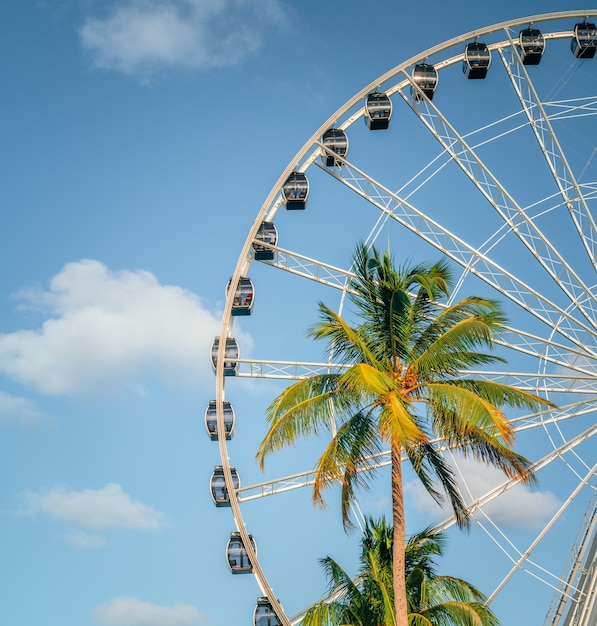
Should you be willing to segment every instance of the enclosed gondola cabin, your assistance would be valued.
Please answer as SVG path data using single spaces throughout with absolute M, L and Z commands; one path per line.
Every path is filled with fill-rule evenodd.
M 463 71 L 468 79 L 484 79 L 486 75 L 491 62 L 491 54 L 488 48 L 485 44 L 478 42 L 473 42 L 466 45 L 463 60 Z
M 438 74 L 433 65 L 422 63 L 424 64 L 416 64 L 412 73 L 412 78 L 418 89 L 414 86 L 411 86 L 411 95 L 413 99 L 418 101 L 423 99 L 421 93 L 421 92 L 431 101 L 437 86 L 438 78 Z
M 597 29 L 594 23 L 584 22 L 575 25 L 573 37 L 571 41 L 571 50 L 575 57 L 584 59 L 593 58 L 597 49 Z
M 327 167 L 340 166 L 343 164 L 335 158 L 335 155 L 342 157 L 346 156 L 348 148 L 348 139 L 346 134 L 342 129 L 332 128 L 326 131 L 323 136 L 322 141 L 324 148 L 322 155 L 322 160 Z
M 545 40 L 541 32 L 537 29 L 527 28 L 519 32 L 519 43 L 523 65 L 535 65 L 539 64 L 545 49 Z
M 365 102 L 364 120 L 369 130 L 388 129 L 392 111 L 392 104 L 390 99 L 385 93 L 377 92 L 373 92 L 368 95 Z
M 217 413 L 216 400 L 210 400 L 205 413 L 205 423 L 207 431 L 212 441 L 217 441 L 218 439 Z M 235 420 L 234 411 L 230 402 L 225 400 L 224 399 L 223 404 L 224 432 L 225 439 L 230 440 L 234 433 L 234 424 Z
M 223 468 L 222 466 L 216 466 L 210 480 L 210 488 L 212 499 L 217 507 L 230 506 L 230 499 L 227 487 L 226 486 Z M 235 490 L 240 487 L 240 481 L 236 468 L 232 467 L 230 468 L 233 485 Z
M 252 566 L 250 562 L 245 548 L 242 542 L 241 535 L 237 532 L 230 533 L 230 537 L 226 549 L 227 555 L 227 559 L 230 570 L 235 574 L 252 572 Z M 255 550 L 255 544 L 250 534 L 249 536 L 250 540 L 254 550 Z
M 224 376 L 235 376 L 238 369 L 238 364 L 236 360 L 239 356 L 239 348 L 235 339 L 231 337 L 226 338 L 224 367 L 223 370 Z M 217 359 L 218 355 L 220 338 L 216 337 L 212 345 L 211 352 L 212 365 L 215 372 L 217 365 Z
M 281 626 L 281 622 L 274 611 L 267 597 L 263 597 L 258 598 L 254 613 L 254 617 L 253 622 L 254 626 Z
M 301 172 L 292 172 L 282 187 L 283 200 L 287 210 L 305 210 L 309 191 L 309 185 L 308 180 L 305 174 Z
M 238 282 L 233 301 L 231 313 L 233 316 L 250 315 L 252 311 L 254 302 L 254 288 L 251 280 L 247 277 L 240 277 Z M 232 278 L 227 283 L 226 293 L 228 294 Z
M 255 260 L 273 260 L 275 257 L 275 251 L 263 244 L 270 244 L 275 246 L 277 244 L 278 234 L 275 225 L 271 222 L 264 222 L 261 223 L 253 243 L 254 256 Z

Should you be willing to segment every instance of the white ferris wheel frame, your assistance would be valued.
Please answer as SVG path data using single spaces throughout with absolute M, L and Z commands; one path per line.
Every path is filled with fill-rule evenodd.
M 471 31 L 430 48 L 398 65 L 359 91 L 318 128 L 280 175 L 258 213 L 242 248 L 230 282 L 223 313 L 220 337 L 231 337 L 233 297 L 241 276 L 245 276 L 252 261 L 252 245 L 262 221 L 272 221 L 282 204 L 281 188 L 293 170 L 305 172 L 312 164 L 327 169 L 317 161 L 322 152 L 321 135 L 332 126 L 345 130 L 364 114 L 364 107 L 358 108 L 345 120 L 346 115 L 380 85 L 399 77 L 399 82 L 385 92 L 402 98 L 503 219 L 553 279 L 578 307 L 586 319 L 584 329 L 593 333 L 597 326 L 597 296 L 546 238 L 480 159 L 464 137 L 460 136 L 432 101 L 423 96 L 415 104 L 405 91 L 415 85 L 406 70 L 428 58 L 477 38 L 503 31 L 505 40 L 487 45 L 500 56 L 524 111 L 593 266 L 597 269 L 597 226 L 586 203 L 585 196 L 574 176 L 521 59 L 510 31 L 515 28 L 555 21 L 585 19 L 597 16 L 597 9 L 549 13 L 516 19 Z M 569 313 L 495 263 L 481 250 L 475 249 L 418 210 L 407 199 L 388 189 L 339 155 L 340 166 L 328 172 L 338 180 L 451 259 L 494 287 L 497 291 L 537 317 L 557 327 L 560 334 L 571 342 L 577 349 L 550 340 L 550 356 L 543 354 L 546 340 L 512 327 L 502 341 L 523 352 L 537 355 L 578 372 L 567 391 L 582 393 L 597 390 L 594 373 L 571 363 L 570 357 L 597 354 L 585 346 L 575 329 L 584 327 L 576 317 L 572 322 Z M 235 526 L 240 535 L 259 588 L 284 626 L 292 625 L 266 577 L 244 522 L 240 506 L 241 502 L 312 484 L 312 471 L 235 489 L 233 481 L 224 428 L 224 380 L 225 342 L 220 340 L 215 367 L 215 402 L 220 457 Z M 276 250 L 277 259 L 267 263 L 338 289 L 345 289 L 350 272 L 282 248 L 263 244 Z M 331 363 L 269 362 L 237 359 L 248 372 L 238 372 L 238 376 L 297 379 L 330 369 Z M 570 384 L 570 376 L 514 374 L 506 382 L 531 390 L 561 390 L 563 385 Z M 582 401 L 550 413 L 549 420 L 557 421 L 595 410 L 596 400 Z M 477 509 L 512 485 L 509 481 L 472 504 Z M 438 71 L 463 60 L 462 53 L 433 64 Z M 572 31 L 543 33 L 545 40 L 572 38 Z M 515 429 L 533 428 L 537 415 L 519 419 Z M 371 459 L 371 467 L 387 463 L 387 456 Z M 580 436 L 589 438 L 597 428 L 593 427 Z M 550 458 L 546 457 L 537 464 L 549 463 Z M 557 448 L 551 455 L 556 456 L 563 451 Z

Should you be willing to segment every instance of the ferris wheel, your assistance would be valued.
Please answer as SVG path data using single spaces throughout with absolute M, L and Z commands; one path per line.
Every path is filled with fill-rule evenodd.
M 476 295 L 500 299 L 510 323 L 497 348 L 507 361 L 500 370 L 476 373 L 548 397 L 559 407 L 536 414 L 510 416 L 517 432 L 517 450 L 533 462 L 540 489 L 534 493 L 498 478 L 490 485 L 452 452 L 474 523 L 469 537 L 456 533 L 449 538 L 463 571 L 453 572 L 482 588 L 496 608 L 533 599 L 527 623 L 590 625 L 596 610 L 589 598 L 597 592 L 595 566 L 597 419 L 597 60 L 597 10 L 536 15 L 478 29 L 435 46 L 404 62 L 364 87 L 321 126 L 286 167 L 256 215 L 229 282 L 220 333 L 212 347 L 216 391 L 204 414 L 208 434 L 218 445 L 220 458 L 209 484 L 214 504 L 233 513 L 222 554 L 232 574 L 251 573 L 257 582 L 254 626 L 299 623 L 302 609 L 317 599 L 311 590 L 325 584 L 302 574 L 304 563 L 325 556 L 331 532 L 342 534 L 339 512 L 310 512 L 311 470 L 326 441 L 312 440 L 276 456 L 261 476 L 253 459 L 265 431 L 264 408 L 291 381 L 336 367 L 333 354 L 326 355 L 305 335 L 316 319 L 318 300 L 343 311 L 352 255 L 358 241 L 390 251 L 395 260 L 433 261 L 446 256 L 458 277 L 452 297 Z M 387 456 L 382 453 L 373 463 L 379 474 L 362 508 L 366 514 L 383 505 Z M 437 523 L 449 532 L 450 518 Z M 324 523 L 337 528 L 324 534 Z

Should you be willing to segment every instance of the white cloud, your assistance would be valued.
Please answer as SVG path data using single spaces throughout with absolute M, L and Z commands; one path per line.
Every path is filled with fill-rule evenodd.
M 70 529 L 64 536 L 67 543 L 72 547 L 79 550 L 91 550 L 103 547 L 106 543 L 105 539 L 95 534 L 84 531 L 80 529 Z
M 4 392 L 0 391 L 0 425 L 32 426 L 41 423 L 43 418 L 32 402 L 25 398 L 13 396 Z
M 191 605 L 178 603 L 170 607 L 166 607 L 143 601 L 133 597 L 119 597 L 111 600 L 107 603 L 93 609 L 92 614 L 98 622 L 107 626 L 182 626 L 198 624 L 205 621 L 204 615 Z
M 286 10 L 280 0 L 262 0 L 255 2 L 244 0 L 181 0 L 170 2 L 159 0 L 130 0 L 114 9 L 106 18 L 89 18 L 78 32 L 83 46 L 90 53 L 94 67 L 119 71 L 129 74 L 150 75 L 162 69 L 179 66 L 194 69 L 205 69 L 234 65 L 261 47 L 266 34 L 282 27 L 287 21 Z
M 551 491 L 533 490 L 519 483 L 483 507 L 483 509 L 491 519 L 497 523 L 503 523 L 524 528 L 537 528 L 543 525 L 559 507 L 560 503 L 557 498 Z M 466 482 L 473 496 L 477 498 L 503 483 L 506 479 L 503 473 L 494 468 L 479 464 L 471 460 L 459 459 L 458 464 L 466 478 Z
M 23 306 L 41 309 L 48 318 L 38 330 L 23 330 L 0 336 L 0 372 L 41 393 L 56 395 L 79 395 L 105 392 L 110 389 L 128 389 L 143 388 L 143 379 L 149 375 L 180 386 L 196 386 L 205 380 L 207 384 L 213 380 L 209 352 L 214 337 L 220 333 L 220 319 L 208 311 L 197 296 L 179 287 L 160 284 L 151 273 L 144 271 L 111 271 L 98 261 L 84 260 L 67 264 L 51 281 L 49 290 L 23 290 L 18 296 Z
M 504 524 L 525 528 L 539 528 L 550 518 L 560 505 L 556 496 L 548 491 L 532 490 L 525 486 L 518 484 L 484 506 L 483 510 L 495 523 Z M 460 480 L 461 488 L 465 501 L 469 502 L 485 494 L 506 481 L 504 474 L 494 468 L 477 463 L 471 460 L 458 458 L 458 466 L 466 480 L 466 485 Z M 438 515 L 446 517 L 452 513 L 446 506 L 441 510 L 417 479 L 405 483 L 405 492 L 412 506 L 419 512 L 436 519 Z
M 86 528 L 107 528 L 146 529 L 153 530 L 161 528 L 164 524 L 163 515 L 151 507 L 136 500 L 126 493 L 119 484 L 109 483 L 100 489 L 86 489 L 78 491 L 62 486 L 39 492 L 28 490 L 22 494 L 22 504 L 19 510 L 19 514 L 32 515 L 39 513 Z

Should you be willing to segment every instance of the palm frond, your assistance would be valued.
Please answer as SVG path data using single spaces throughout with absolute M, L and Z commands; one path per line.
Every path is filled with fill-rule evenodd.
M 447 497 L 454 513 L 457 524 L 460 528 L 466 529 L 469 527 L 468 510 L 458 488 L 458 484 L 452 468 L 430 442 L 408 448 L 406 452 L 413 468 L 427 491 L 438 504 L 442 505 Z M 442 487 L 443 494 L 435 487 L 436 481 Z
M 453 601 L 434 605 L 421 613 L 428 621 L 428 623 L 434 626 L 450 626 L 457 624 L 460 626 L 499 626 L 499 621 L 490 609 L 482 604 L 471 602 L 467 603 Z
M 365 402 L 369 403 L 375 401 L 378 397 L 386 395 L 395 388 L 395 382 L 392 376 L 383 369 L 380 369 L 366 363 L 361 363 L 354 365 L 338 376 L 338 386 L 344 393 L 351 394 L 361 402 Z
M 435 576 L 435 563 L 433 557 L 438 556 L 442 556 L 445 544 L 445 537 L 431 526 L 429 526 L 418 533 L 411 535 L 406 542 L 405 551 L 405 574 L 408 578 L 409 573 L 416 568 L 420 569 L 429 577 Z
M 412 359 L 410 366 L 413 372 L 418 376 L 428 379 L 435 374 L 443 375 L 448 372 L 452 373 L 462 369 L 468 369 L 476 365 L 504 361 L 497 356 L 477 351 L 478 346 L 491 346 L 493 334 L 491 329 L 483 319 L 467 317 L 454 325 L 437 336 L 433 336 L 431 341 L 421 349 L 420 345 L 415 347 L 416 358 Z M 426 343 L 429 337 L 425 337 Z
M 317 435 L 323 429 L 328 430 L 332 422 L 332 416 L 337 411 L 340 415 L 353 404 L 353 397 L 344 395 L 338 389 L 336 374 L 324 374 L 301 380 L 291 385 L 283 391 L 269 407 L 266 412 L 266 420 L 270 423 L 270 427 L 259 447 L 256 456 L 262 469 L 267 455 L 286 446 L 291 445 L 299 438 L 310 435 Z
M 377 364 L 374 352 L 371 351 L 366 334 L 359 333 L 357 329 L 352 327 L 339 315 L 322 303 L 319 303 L 321 321 L 311 328 L 309 335 L 317 340 L 326 340 L 338 359 L 345 363 L 365 362 Z
M 409 402 L 397 392 L 392 391 L 387 396 L 379 401 L 383 403 L 380 408 L 379 419 L 379 431 L 382 439 L 388 443 L 394 442 L 403 449 L 418 445 L 428 441 L 428 437 L 416 417 L 411 414 L 410 410 Z
M 351 597 L 359 594 L 360 592 L 352 577 L 331 557 L 327 556 L 319 561 L 328 582 L 328 593 L 332 594 L 340 598 L 346 596 Z
M 511 425 L 503 412 L 493 403 L 462 385 L 454 384 L 454 381 L 446 382 L 432 383 L 425 385 L 424 393 L 433 414 L 433 429 L 438 435 L 445 437 L 462 431 L 471 426 L 485 431 L 488 437 L 499 438 L 511 443 L 514 438 L 514 433 Z
M 322 492 L 336 482 L 341 482 L 341 502 L 342 518 L 345 528 L 352 528 L 350 517 L 350 506 L 355 497 L 355 490 L 360 487 L 366 487 L 373 476 L 370 464 L 370 458 L 381 450 L 379 434 L 376 423 L 370 412 L 359 412 L 342 424 L 320 457 L 316 467 L 313 494 L 314 503 L 320 506 L 325 505 Z
M 520 409 L 524 409 L 535 411 L 548 407 L 556 408 L 556 405 L 551 401 L 545 398 L 510 385 L 488 380 L 459 378 L 452 384 L 463 387 L 469 390 L 497 406 L 505 406 Z
M 452 437 L 447 443 L 452 447 L 457 447 L 464 457 L 470 457 L 486 465 L 501 470 L 509 479 L 514 479 L 529 486 L 537 485 L 537 480 L 533 473 L 531 462 L 523 456 L 517 453 L 510 447 L 498 441 L 487 437 L 485 432 L 470 426 L 464 433 Z
M 438 626 L 438 625 L 430 621 L 428 617 L 424 615 L 416 613 L 409 613 L 408 618 L 408 625 L 411 626 Z
M 450 576 L 433 576 L 430 582 L 429 587 L 435 601 L 440 602 L 448 600 L 459 602 L 484 602 L 486 599 L 485 595 L 475 586 L 461 578 Z
M 301 622 L 302 626 L 336 626 L 340 624 L 349 624 L 353 623 L 350 607 L 345 606 L 339 603 L 332 603 L 320 602 L 309 608 L 305 614 Z M 359 626 L 363 623 L 359 621 L 354 621 L 355 626 Z
M 432 302 L 433 306 L 428 310 L 417 311 L 420 323 L 418 335 L 413 340 L 414 349 L 413 359 L 417 357 L 439 340 L 447 341 L 442 337 L 466 321 L 473 321 L 480 324 L 477 329 L 471 325 L 472 335 L 470 339 L 474 339 L 474 345 L 481 345 L 491 348 L 494 339 L 502 334 L 505 317 L 500 308 L 499 304 L 494 300 L 475 297 L 470 297 L 452 305 L 441 309 Z

